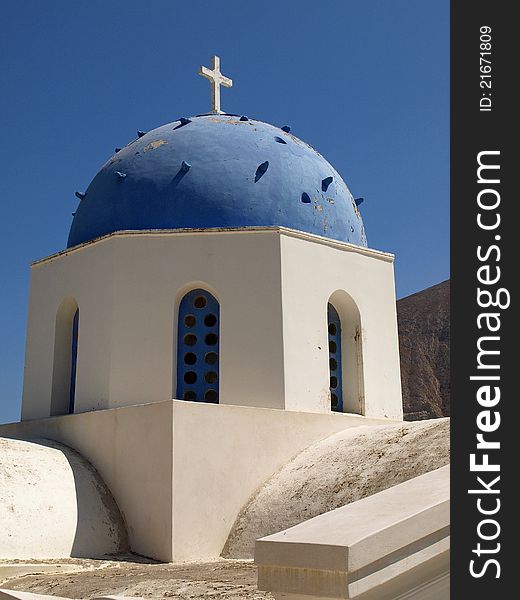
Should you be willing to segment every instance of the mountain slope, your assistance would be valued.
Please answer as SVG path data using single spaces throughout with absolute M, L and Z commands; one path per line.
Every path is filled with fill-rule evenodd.
M 450 282 L 447 280 L 437 285 L 399 300 L 397 304 L 403 398 L 405 419 L 414 420 L 446 416 L 450 416 L 450 308 L 449 304 Z

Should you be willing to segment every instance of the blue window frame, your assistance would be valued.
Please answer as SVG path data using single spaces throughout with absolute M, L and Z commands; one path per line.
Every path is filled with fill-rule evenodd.
M 177 383 L 176 398 L 192 401 L 215 403 L 219 403 L 219 303 L 212 294 L 202 289 L 195 289 L 186 294 L 179 305 L 177 352 Z
M 71 360 L 69 402 L 68 412 L 70 414 L 74 413 L 75 402 L 77 367 L 78 338 L 79 330 L 79 307 L 75 312 L 72 323 Z
M 329 370 L 330 379 L 331 411 L 343 412 L 342 381 L 342 359 L 341 336 L 341 323 L 339 315 L 334 306 L 329 303 L 327 307 L 328 327 Z

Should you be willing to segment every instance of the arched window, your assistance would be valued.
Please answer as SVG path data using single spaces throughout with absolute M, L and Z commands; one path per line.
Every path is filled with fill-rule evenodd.
M 359 414 L 364 414 L 365 409 L 364 394 L 363 353 L 363 342 L 361 314 L 353 297 L 344 290 L 336 290 L 329 298 L 327 309 L 327 315 L 329 350 L 329 367 L 331 406 L 332 411 Z
M 195 289 L 186 294 L 182 299 L 179 307 L 178 328 L 177 375 L 177 385 L 176 398 L 185 400 L 213 403 L 219 403 L 219 303 L 212 294 L 202 289 Z
M 328 303 L 327 307 L 328 327 L 329 370 L 330 378 L 330 384 L 331 406 L 332 411 L 343 412 L 342 374 L 342 359 L 341 336 L 341 321 L 338 312 L 332 304 Z
M 60 415 L 74 412 L 76 389 L 78 346 L 79 332 L 79 309 L 75 300 L 70 297 L 63 300 L 58 309 L 56 317 L 55 330 L 54 353 L 51 401 L 51 415 Z

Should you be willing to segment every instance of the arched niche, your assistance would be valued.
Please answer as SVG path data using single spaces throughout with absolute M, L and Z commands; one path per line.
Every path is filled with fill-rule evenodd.
M 348 293 L 342 290 L 337 290 L 330 297 L 328 302 L 333 308 L 340 320 L 341 338 L 341 355 L 340 359 L 341 371 L 341 388 L 342 408 L 343 412 L 360 414 L 364 414 L 363 356 L 362 337 L 362 325 L 360 312 L 356 303 Z M 331 315 L 330 309 L 326 312 Z
M 61 303 L 56 313 L 53 366 L 51 401 L 51 416 L 73 413 L 75 400 L 77 368 L 77 360 L 79 333 L 79 307 L 74 297 L 67 297 Z

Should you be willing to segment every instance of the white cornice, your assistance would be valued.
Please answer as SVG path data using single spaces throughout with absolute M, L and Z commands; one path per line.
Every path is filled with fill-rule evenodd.
M 216 235 L 220 234 L 235 235 L 242 235 L 252 233 L 268 233 L 277 232 L 282 235 L 328 246 L 339 250 L 361 254 L 389 262 L 394 262 L 393 254 L 356 245 L 301 231 L 279 226 L 266 226 L 264 227 L 221 228 L 187 229 L 132 230 L 119 231 L 107 234 L 32 262 L 31 267 L 38 266 L 63 256 L 67 256 L 80 251 L 94 244 L 101 244 L 112 238 L 131 237 L 136 236 L 157 237 L 199 235 Z

